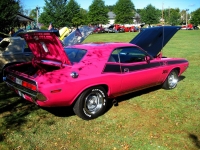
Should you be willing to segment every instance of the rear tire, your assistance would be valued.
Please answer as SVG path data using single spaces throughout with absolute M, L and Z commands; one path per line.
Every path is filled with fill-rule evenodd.
M 106 109 L 107 103 L 107 94 L 103 87 L 93 87 L 91 88 L 90 88 L 81 93 L 81 94 L 78 98 L 73 108 L 75 114 L 81 118 L 85 120 L 90 120 L 98 117 L 104 113 Z
M 173 89 L 177 86 L 178 82 L 178 74 L 177 70 L 172 70 L 169 74 L 162 86 L 164 89 L 169 89 L 167 90 L 172 89 Z

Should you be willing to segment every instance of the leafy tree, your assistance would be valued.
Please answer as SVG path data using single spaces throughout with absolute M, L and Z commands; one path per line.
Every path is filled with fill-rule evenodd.
M 200 12 L 200 8 L 199 8 L 193 12 L 192 12 L 191 16 L 192 14 L 190 22 L 195 25 L 199 25 L 200 23 L 200 14 L 199 16 Z
M 108 5 L 106 6 L 109 11 L 114 11 L 114 9 L 115 5 Z
M 84 13 L 81 11 L 83 11 L 75 0 L 70 0 L 67 5 L 66 8 L 67 16 L 66 20 L 67 20 L 66 24 L 67 22 L 68 26 L 75 26 L 75 27 L 80 25 L 83 24 L 84 20 Z
M 37 10 L 36 9 L 32 9 L 29 14 L 29 17 L 36 20 L 37 18 Z
M 89 6 L 88 19 L 89 23 L 95 25 L 103 24 L 107 24 L 108 22 L 108 10 L 105 5 L 105 2 L 102 0 L 93 0 L 93 3 Z
M 143 23 L 144 21 L 144 23 L 149 25 L 150 26 L 151 24 L 155 24 L 159 23 L 159 21 L 161 17 L 161 11 L 157 9 L 153 6 L 150 4 L 148 5 L 147 6 L 147 7 L 141 10 L 140 13 L 141 19 Z
M 115 19 L 115 23 L 118 24 L 132 24 L 133 22 L 133 20 L 135 8 L 134 4 L 130 1 L 132 0 L 118 0 L 115 6 L 114 11 L 115 15 L 116 15 Z
M 0 11 L 1 9 L 0 18 L 1 21 L 0 26 L 0 31 L 3 32 L 8 33 L 10 28 L 11 27 L 15 27 L 19 25 L 19 21 L 17 20 L 16 19 L 16 15 L 21 11 L 20 2 L 19 0 L 1 0 L 0 3 Z
M 43 8 L 43 14 L 42 12 L 39 18 L 39 22 L 45 24 L 43 25 L 47 26 L 51 23 L 52 23 L 54 27 L 62 27 L 66 25 L 66 19 L 68 14 L 67 13 L 66 8 L 67 0 L 44 0 L 45 2 L 45 6 Z
M 80 8 L 80 13 L 83 20 L 82 19 L 82 24 L 85 25 L 89 24 L 88 18 L 87 17 L 88 11 L 82 8 Z
M 181 16 L 179 8 L 174 9 L 172 8 L 168 9 L 165 9 L 164 14 L 164 18 L 166 23 L 172 25 L 179 25 L 181 21 L 181 19 L 180 21 Z

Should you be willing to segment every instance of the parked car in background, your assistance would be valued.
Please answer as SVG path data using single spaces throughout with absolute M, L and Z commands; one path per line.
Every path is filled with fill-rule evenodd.
M 25 39 L 30 48 L 35 56 L 33 61 L 29 62 L 18 64 L 7 67 L 4 71 L 4 80 L 8 86 L 25 99 L 42 107 L 69 106 L 71 105 L 76 115 L 83 119 L 88 120 L 96 118 L 104 113 L 109 100 L 125 94 L 154 86 L 159 85 L 166 89 L 174 89 L 177 85 L 179 76 L 187 69 L 189 62 L 183 58 L 172 58 L 162 57 L 162 49 L 177 31 L 180 30 L 180 27 L 170 26 L 162 26 L 164 27 L 159 27 L 144 29 L 132 40 L 128 43 L 119 42 L 107 43 L 97 43 L 77 44 L 85 38 L 92 32 L 91 28 L 87 28 L 84 30 L 75 31 L 67 37 L 71 44 L 64 44 L 69 46 L 63 47 L 58 37 L 56 36 L 52 32 L 42 31 L 26 33 L 22 35 Z
M 24 39 L 20 37 L 6 37 L 8 38 L 4 38 L 0 43 L 0 80 L 2 80 L 2 69 L 3 69 L 8 66 L 13 64 L 18 63 L 29 61 L 31 60 L 33 56 L 32 52 L 29 48 Z
M 60 37 L 58 38 L 62 41 L 65 37 L 69 35 L 70 32 L 69 28 L 65 27 L 64 27 L 59 30 Z
M 114 25 L 111 25 L 105 28 L 104 29 L 106 33 L 116 33 L 117 31 L 114 27 Z
M 102 27 L 96 27 L 94 31 L 92 32 L 95 33 L 104 33 L 105 31 L 106 30 Z
M 195 25 L 193 26 L 194 30 L 199 30 L 199 26 Z
M 189 25 L 183 25 L 181 28 L 181 29 L 186 30 L 193 30 L 194 29 L 192 24 L 187 24 Z

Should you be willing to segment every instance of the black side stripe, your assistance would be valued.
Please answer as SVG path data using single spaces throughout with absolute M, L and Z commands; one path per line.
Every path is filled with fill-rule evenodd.
M 165 62 L 167 61 L 161 62 L 157 62 L 148 64 L 132 65 L 133 66 L 127 65 L 123 65 L 123 64 L 121 65 L 122 73 L 123 71 L 126 67 L 129 71 L 130 72 L 142 70 L 154 68 L 167 65 L 171 65 L 183 63 L 187 63 L 189 61 L 185 60 L 172 60 L 174 61 L 169 61 Z M 120 64 L 106 64 L 105 69 L 104 67 L 103 73 L 121 73 L 120 66 Z
M 139 70 L 143 70 L 147 69 L 154 68 L 161 66 L 160 63 L 161 62 L 156 62 L 158 63 L 152 63 L 139 65 L 129 66 L 121 66 L 123 71 L 126 67 L 127 68 L 129 69 L 129 72 L 138 71 Z
M 167 61 L 168 65 L 171 65 L 183 63 L 187 63 L 189 61 L 185 60 L 174 60 L 170 61 Z

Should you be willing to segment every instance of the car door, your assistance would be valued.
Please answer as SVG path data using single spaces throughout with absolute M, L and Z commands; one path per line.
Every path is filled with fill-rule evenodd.
M 125 47 L 118 50 L 118 55 L 120 59 L 119 60 L 121 68 L 122 76 L 122 83 L 121 87 L 123 92 L 126 93 L 130 92 L 131 91 L 135 91 L 149 87 L 154 86 L 157 84 L 162 73 L 162 70 L 158 68 L 160 67 L 160 61 L 155 61 L 147 60 L 147 58 L 150 58 L 147 53 L 137 47 Z

